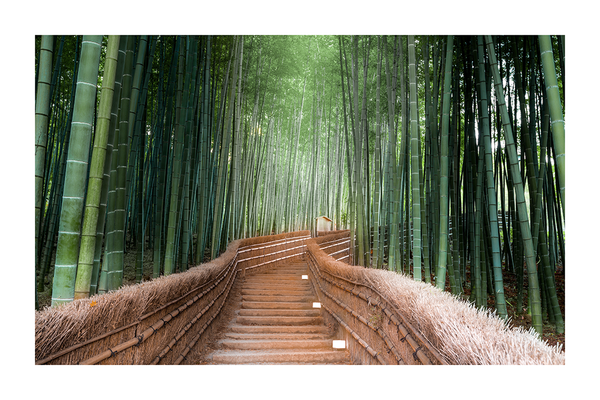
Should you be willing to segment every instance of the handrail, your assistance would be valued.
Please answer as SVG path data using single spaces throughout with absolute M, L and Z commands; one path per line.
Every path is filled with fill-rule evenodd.
M 324 250 L 333 247 L 341 245 L 346 243 L 350 243 L 350 239 L 348 239 L 342 238 L 344 239 L 339 239 L 335 241 L 329 242 L 325 242 L 330 245 L 326 246 L 323 246 L 325 247 L 320 246 L 321 250 Z M 336 242 L 339 241 L 339 243 L 329 244 L 330 243 Z M 345 250 L 347 250 L 346 248 Z
M 253 244 L 241 247 L 238 248 L 238 253 L 266 248 L 273 247 L 280 245 L 282 243 L 276 243 L 278 242 L 289 243 L 307 239 L 310 238 L 310 235 L 294 237 L 293 241 L 286 238 L 275 240 L 276 241 L 266 242 L 270 245 L 259 246 L 264 243 Z

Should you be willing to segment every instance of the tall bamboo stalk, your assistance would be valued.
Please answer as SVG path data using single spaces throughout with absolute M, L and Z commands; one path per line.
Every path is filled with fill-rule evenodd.
M 502 268 L 500 256 L 500 247 L 499 232 L 497 218 L 498 214 L 495 187 L 494 185 L 491 149 L 491 137 L 489 127 L 489 123 L 487 93 L 485 74 L 484 49 L 483 38 L 478 35 L 478 62 L 480 105 L 479 110 L 481 117 L 481 127 L 483 131 L 484 156 L 485 162 L 488 205 L 488 211 L 490 219 L 492 254 L 492 261 L 494 276 L 494 290 L 496 301 L 496 308 L 500 317 L 506 319 L 507 315 L 506 302 L 504 298 L 504 289 L 502 275 Z
M 415 43 L 413 35 L 408 35 L 408 43 L 410 99 L 410 129 L 411 151 L 411 172 L 412 194 L 412 201 L 413 205 L 412 210 L 413 234 L 413 274 L 414 280 L 421 281 L 421 213 L 420 170 L 421 170 L 419 157 L 420 143 L 420 133 L 418 128 L 417 115 L 418 106 L 417 99 L 417 86 L 415 58 Z
M 89 158 L 89 151 L 96 97 L 96 89 L 102 37 L 98 36 L 84 36 L 82 44 L 81 64 L 78 75 L 74 109 L 66 171 L 58 238 L 52 293 L 52 307 L 72 301 L 74 297 L 76 271 L 81 231 L 81 218 L 83 209 Z
M 94 141 L 94 145 L 91 162 L 81 237 L 74 296 L 75 299 L 89 297 L 95 253 L 95 243 L 97 235 L 97 229 L 106 155 L 111 115 L 120 38 L 119 35 L 110 35 L 108 40 L 104 73 Z
M 453 43 L 454 37 L 450 35 L 447 42 L 445 70 L 443 107 L 440 150 L 441 154 L 440 173 L 440 219 L 439 230 L 438 259 L 436 277 L 436 287 L 443 290 L 445 285 L 448 241 L 448 141 L 451 79 L 453 51 Z
M 529 300 L 531 305 L 532 323 L 535 330 L 541 335 L 542 329 L 541 303 L 535 257 L 528 218 L 527 207 L 525 202 L 523 185 L 519 168 L 515 145 L 507 109 L 505 103 L 503 90 L 494 48 L 491 36 L 487 35 L 485 37 L 491 69 L 497 95 L 497 100 L 501 110 L 502 122 L 505 137 L 507 153 L 509 160 L 513 178 L 517 201 L 517 210 L 519 217 L 519 224 L 521 228 L 522 240 L 528 274 L 529 288 Z
M 541 57 L 544 75 L 545 88 L 548 97 L 554 148 L 556 152 L 556 157 L 561 201 L 564 211 L 565 199 L 565 132 L 563 110 L 558 85 L 550 36 L 546 35 L 540 35 L 539 40 Z

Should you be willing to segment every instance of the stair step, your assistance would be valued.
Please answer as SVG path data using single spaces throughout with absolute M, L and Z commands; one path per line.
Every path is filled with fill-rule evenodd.
M 307 317 L 295 316 L 238 316 L 236 320 L 237 323 L 243 325 L 317 325 L 323 323 L 323 318 L 320 316 Z
M 275 289 L 270 288 L 258 289 L 253 288 L 249 289 L 244 288 L 242 291 L 242 295 L 258 295 L 281 296 L 288 296 L 292 295 L 299 296 L 312 296 L 312 291 L 305 288 L 297 288 Z
M 243 316 L 298 316 L 309 317 L 320 316 L 320 309 L 300 309 L 296 310 L 292 309 L 240 309 L 238 315 Z
M 303 339 L 291 340 L 276 340 L 262 339 L 246 340 L 224 339 L 219 342 L 223 347 L 225 349 L 249 350 L 272 349 L 285 349 L 306 350 L 311 349 L 332 350 L 332 339 L 310 340 Z
M 237 333 L 259 333 L 261 334 L 266 333 L 270 334 L 287 333 L 315 333 L 324 334 L 328 333 L 327 328 L 323 325 L 290 325 L 286 326 L 282 325 L 246 325 L 234 324 L 230 326 L 230 331 Z
M 335 363 L 349 363 L 349 358 L 347 352 L 342 350 L 317 351 L 297 350 L 257 350 L 235 351 L 229 351 L 219 350 L 214 353 L 212 358 L 213 362 L 234 364 L 253 363 L 312 363 L 316 364 Z
M 312 286 L 308 282 L 301 284 L 296 283 L 294 284 L 270 283 L 244 283 L 242 287 L 243 290 L 248 289 L 255 289 L 286 290 L 303 290 L 312 291 Z
M 313 309 L 312 302 L 291 302 L 269 301 L 250 301 L 246 300 L 242 302 L 242 309 Z
M 242 301 L 267 302 L 312 302 L 316 301 L 316 297 L 312 296 L 290 295 L 242 295 Z
M 308 274 L 297 273 L 295 274 L 262 274 L 250 275 L 245 278 L 247 282 L 256 280 L 275 281 L 282 280 L 280 281 L 290 280 L 292 281 L 297 280 L 297 281 L 308 280 L 302 278 L 302 275 L 306 275 Z
M 224 335 L 229 339 L 246 340 L 321 340 L 326 339 L 329 337 L 327 334 L 319 333 L 245 333 L 229 332 Z
M 293 268 L 295 269 L 289 268 L 291 269 L 283 269 L 273 270 L 263 271 L 259 273 L 255 274 L 256 275 L 263 275 L 288 274 L 307 274 L 308 270 L 308 268 Z
M 243 285 L 244 288 L 249 287 L 257 286 L 261 288 L 269 286 L 272 287 L 285 287 L 312 288 L 312 285 L 306 280 L 254 280 L 252 281 L 245 281 Z

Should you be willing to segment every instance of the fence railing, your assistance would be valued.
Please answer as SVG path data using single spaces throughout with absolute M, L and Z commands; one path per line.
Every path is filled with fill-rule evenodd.
M 346 342 L 352 359 L 355 364 L 426 364 L 447 364 L 443 357 L 430 344 L 401 314 L 394 305 L 373 287 L 337 274 L 335 270 L 342 270 L 349 267 L 331 256 L 339 251 L 328 254 L 327 250 L 336 249 L 337 243 L 325 242 L 317 243 L 317 239 L 312 239 L 307 242 L 307 251 L 305 259 L 308 263 L 313 287 L 329 320 L 339 327 L 338 336 Z M 344 242 L 347 248 L 350 242 Z

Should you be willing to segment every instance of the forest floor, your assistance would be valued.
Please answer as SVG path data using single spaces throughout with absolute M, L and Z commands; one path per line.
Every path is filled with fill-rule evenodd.
M 532 319 L 525 308 L 527 304 L 527 291 L 528 283 L 526 278 L 524 281 L 523 306 L 519 311 L 517 308 L 517 280 L 515 275 L 504 270 L 504 282 L 505 298 L 507 302 L 507 311 L 509 318 L 509 326 L 514 327 L 523 327 L 526 331 L 532 327 Z M 565 350 L 565 333 L 557 333 L 555 325 L 550 324 L 545 316 L 544 317 L 542 340 L 548 343 L 549 346 L 561 345 L 563 353 Z M 124 274 L 123 285 L 129 285 L 136 284 L 135 264 L 136 256 L 135 251 L 132 249 L 124 254 Z M 563 320 L 566 327 L 565 306 L 565 283 L 564 274 L 560 265 L 555 274 L 555 281 L 559 304 L 562 314 Z M 40 310 L 50 306 L 51 302 L 52 279 L 53 273 L 52 268 L 49 273 L 50 281 L 46 283 L 44 292 L 38 292 L 38 300 Z M 144 281 L 151 280 L 153 271 L 152 251 L 150 250 L 144 252 L 143 271 Z M 488 298 L 488 307 L 491 311 L 495 309 L 495 299 L 491 294 Z M 462 296 L 463 299 L 468 301 L 471 293 L 470 288 L 466 288 Z M 450 292 L 449 280 L 447 280 L 446 290 Z
M 510 318 L 510 323 L 512 327 L 521 326 L 528 330 L 532 325 L 531 316 L 516 308 L 517 301 L 516 278 L 514 274 L 507 274 L 504 278 L 505 282 L 505 299 L 511 304 L 507 304 L 507 311 Z M 545 320 L 543 326 L 542 340 L 546 341 L 550 346 L 561 345 L 563 353 L 565 350 L 565 333 L 556 333 L 556 326 L 549 323 Z M 565 327 L 566 327 L 565 304 L 565 276 L 562 268 L 558 268 L 555 277 L 555 283 L 559 305 Z M 493 309 L 495 302 L 493 296 L 489 296 L 488 301 L 488 306 Z M 524 295 L 523 304 L 527 305 L 527 298 L 526 293 Z M 527 279 L 525 279 L 524 286 L 528 287 Z
M 523 283 L 523 293 L 522 306 L 518 310 L 517 305 L 518 294 L 517 287 L 517 279 L 516 275 L 503 269 L 504 292 L 507 305 L 507 312 L 509 319 L 509 326 L 512 328 L 521 327 L 526 330 L 532 329 L 532 316 L 527 312 L 528 296 L 528 283 L 526 276 Z M 565 351 L 565 333 L 558 333 L 555 325 L 548 322 L 547 315 L 543 309 L 543 332 L 541 336 L 543 341 L 552 346 L 560 345 L 563 353 Z M 565 277 L 562 267 L 558 266 L 555 275 L 555 283 L 559 305 L 562 315 L 563 321 L 566 327 L 565 308 Z M 488 295 L 487 302 L 488 308 L 491 312 L 495 310 L 495 299 L 493 295 Z M 471 289 L 467 287 L 461 297 L 466 301 L 470 301 Z M 446 281 L 446 290 L 450 292 L 450 287 L 449 280 Z M 469 268 L 467 265 L 467 275 L 469 275 Z

